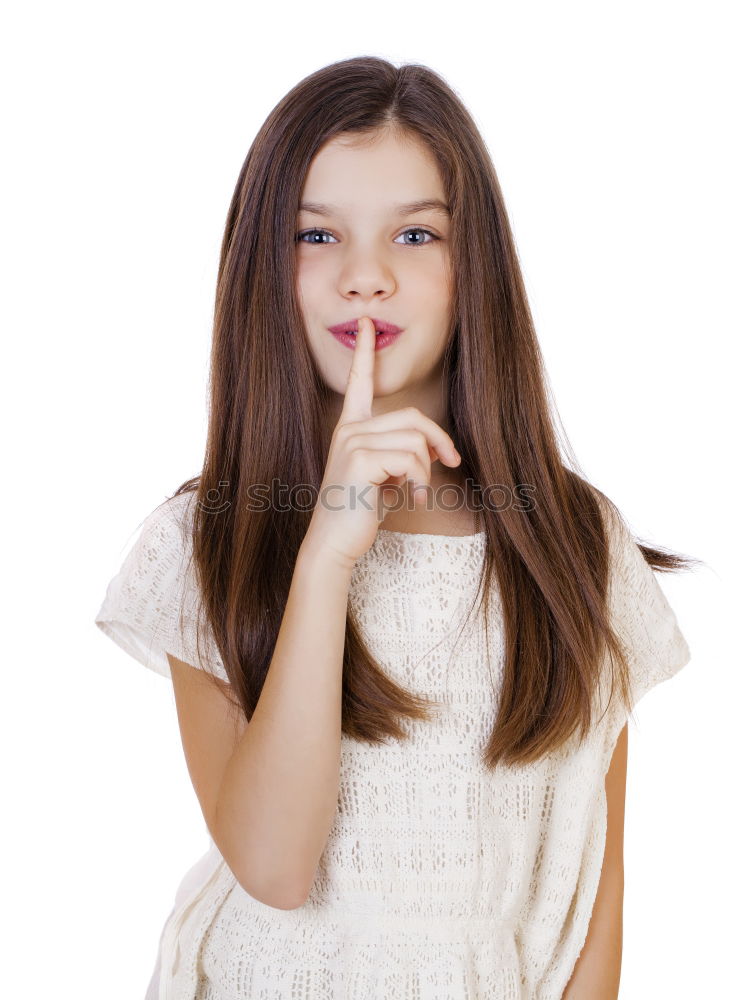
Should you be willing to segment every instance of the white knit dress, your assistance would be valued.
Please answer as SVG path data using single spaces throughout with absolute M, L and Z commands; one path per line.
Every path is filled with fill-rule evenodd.
M 465 537 L 411 534 L 380 529 L 374 544 L 354 566 L 349 597 L 370 648 L 391 678 L 440 704 L 432 721 L 405 721 L 410 740 L 374 747 L 343 736 L 338 811 L 310 895 L 301 907 L 284 911 L 255 900 L 239 885 L 214 843 L 184 877 L 161 935 L 157 962 L 145 1000 L 538 1000 L 560 1000 L 587 934 L 603 858 L 606 827 L 605 774 L 627 714 L 616 698 L 605 712 L 610 677 L 606 671 L 593 734 L 581 745 L 575 740 L 535 764 L 486 772 L 480 757 L 495 717 L 503 663 L 503 629 L 499 595 L 492 582 L 488 635 L 483 628 L 476 594 L 486 539 L 483 532 Z M 106 593 L 95 624 L 138 661 L 170 678 L 166 652 L 197 666 L 194 639 L 195 584 L 190 559 L 191 493 L 171 499 L 151 513 Z M 634 704 L 654 685 L 676 673 L 690 658 L 689 648 L 656 578 L 624 525 L 614 520 L 611 591 L 613 620 L 631 660 Z M 227 678 L 212 639 L 207 638 L 217 675 Z

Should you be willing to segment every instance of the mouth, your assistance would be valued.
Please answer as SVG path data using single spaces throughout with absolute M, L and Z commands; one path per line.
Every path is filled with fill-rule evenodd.
M 388 347 L 398 339 L 399 335 L 403 332 L 402 328 L 388 322 L 370 317 L 375 327 L 376 333 L 375 350 L 382 350 Z M 350 349 L 355 349 L 358 324 L 358 319 L 328 327 L 329 330 L 341 344 Z
M 396 335 L 402 332 L 402 328 L 382 320 L 370 317 L 375 327 L 377 334 L 391 334 Z M 335 334 L 341 334 L 350 333 L 356 335 L 358 328 L 358 318 L 336 325 L 328 327 L 329 331 Z

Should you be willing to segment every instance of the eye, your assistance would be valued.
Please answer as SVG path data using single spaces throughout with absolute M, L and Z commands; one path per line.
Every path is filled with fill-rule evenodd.
M 311 243 L 312 241 L 304 239 L 305 237 L 318 235 L 331 236 L 333 235 L 324 229 L 312 229 L 299 232 L 296 236 L 296 242 L 302 242 Z M 321 241 L 312 243 L 314 245 L 322 245 Z
M 432 242 L 441 239 L 428 230 L 421 227 L 414 227 L 405 231 L 399 236 L 404 236 L 413 233 L 420 233 L 430 237 L 431 238 L 428 242 Z M 422 246 L 426 244 L 426 240 L 418 243 L 413 242 L 402 245 Z
M 298 232 L 295 239 L 296 243 L 301 242 L 313 245 L 328 245 L 322 240 L 311 240 L 306 238 L 313 236 L 333 237 L 333 234 L 324 229 L 316 228 L 311 229 Z M 418 242 L 411 241 L 401 245 L 423 246 L 429 243 L 441 239 L 436 235 L 427 229 L 420 227 L 412 227 L 399 234 L 399 237 L 414 233 L 418 233 L 430 237 L 430 240 Z

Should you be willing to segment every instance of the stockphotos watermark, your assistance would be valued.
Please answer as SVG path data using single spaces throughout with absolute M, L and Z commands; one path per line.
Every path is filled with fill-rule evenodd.
M 427 493 L 425 503 L 416 504 L 411 479 L 399 486 L 388 484 L 378 491 L 380 514 L 405 507 L 410 511 L 421 510 L 450 512 L 466 508 L 473 511 L 487 509 L 498 512 L 510 509 L 527 511 L 534 508 L 534 494 L 537 488 L 532 484 L 494 484 L 482 487 L 469 478 L 464 485 L 448 483 L 434 488 L 430 485 L 418 487 Z M 275 478 L 270 485 L 263 483 L 248 484 L 246 509 L 257 513 L 297 511 L 304 512 L 313 511 L 318 503 L 331 511 L 355 510 L 360 506 L 368 510 L 375 510 L 368 497 L 374 490 L 372 483 L 364 486 L 333 484 L 320 488 L 307 484 L 291 484 Z M 232 505 L 228 481 L 220 481 L 217 488 L 208 489 L 205 500 L 197 499 L 197 504 L 208 513 L 215 514 L 227 509 Z M 390 501 L 384 495 L 386 491 L 390 491 Z

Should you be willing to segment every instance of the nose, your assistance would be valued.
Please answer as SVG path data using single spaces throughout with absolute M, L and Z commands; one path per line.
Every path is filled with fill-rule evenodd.
M 391 294 L 396 286 L 396 279 L 392 271 L 378 254 L 365 250 L 354 249 L 348 256 L 343 265 L 339 279 L 340 291 L 346 298 L 360 298 L 366 303 L 376 296 L 381 298 Z

